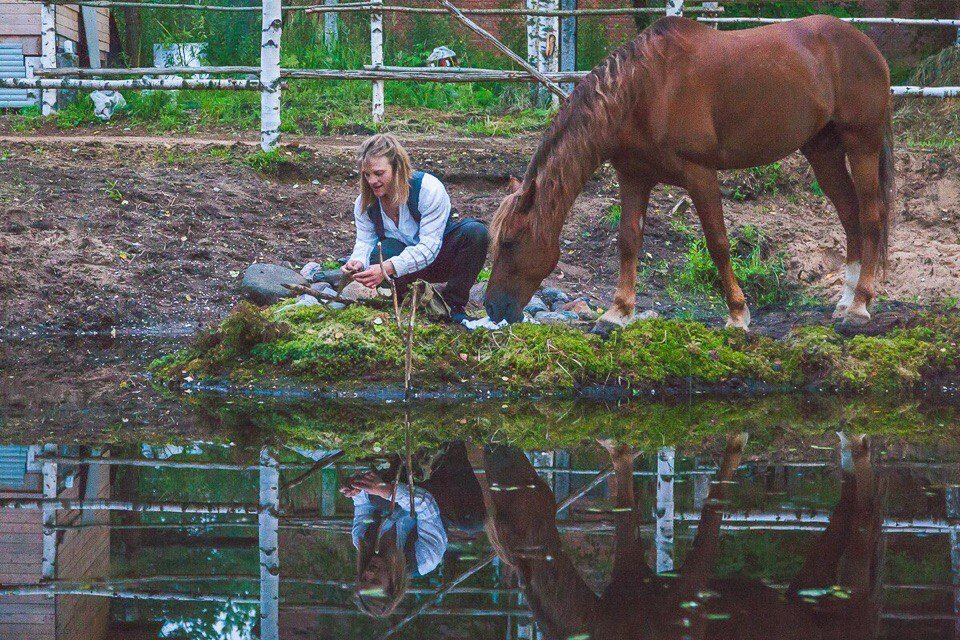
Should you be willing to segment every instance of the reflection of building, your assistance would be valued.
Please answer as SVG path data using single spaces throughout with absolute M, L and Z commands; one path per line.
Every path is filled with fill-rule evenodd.
M 110 603 L 107 599 L 85 599 L 81 596 L 65 595 L 0 595 L 0 640 L 70 640 L 74 639 L 95 640 L 105 637 L 108 628 Z M 0 509 L 0 585 L 40 585 L 44 566 L 44 512 L 34 509 Z M 91 527 L 48 533 L 48 554 L 56 579 L 74 582 L 86 582 L 107 577 L 109 572 L 110 533 L 108 527 Z M 40 447 L 0 446 L 0 498 L 43 498 L 43 470 L 33 459 Z M 67 499 L 104 499 L 110 497 L 108 467 L 101 465 L 48 465 L 48 475 L 57 475 L 56 497 Z M 56 514 L 56 524 L 88 524 L 107 516 L 106 512 L 61 511 Z

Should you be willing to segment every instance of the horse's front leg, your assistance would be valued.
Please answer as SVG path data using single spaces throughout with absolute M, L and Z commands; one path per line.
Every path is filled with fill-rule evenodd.
M 726 326 L 747 329 L 751 319 L 744 295 L 732 270 L 730 255 L 730 245 L 723 216 L 718 176 L 715 170 L 699 167 L 691 167 L 686 172 L 686 186 L 704 231 L 707 247 L 711 257 L 720 274 L 723 289 L 729 312 Z
M 655 182 L 626 177 L 618 172 L 620 181 L 621 215 L 618 241 L 620 256 L 620 267 L 618 284 L 612 305 L 597 321 L 594 331 L 604 335 L 615 328 L 627 326 L 634 317 L 636 298 L 637 264 L 642 244 L 646 212 L 650 194 Z

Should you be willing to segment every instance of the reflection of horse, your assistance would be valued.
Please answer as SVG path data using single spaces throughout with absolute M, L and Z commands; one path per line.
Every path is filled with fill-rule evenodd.
M 548 638 L 587 637 L 597 640 L 608 638 L 802 640 L 828 639 L 865 640 L 876 636 L 878 617 L 878 551 L 882 515 L 870 460 L 867 438 L 842 439 L 843 472 L 840 500 L 826 529 L 809 552 L 805 564 L 784 595 L 756 580 L 743 577 L 716 578 L 712 576 L 727 488 L 740 461 L 746 437 L 738 436 L 729 438 L 721 466 L 704 507 L 693 544 L 679 572 L 666 576 L 656 574 L 646 565 L 635 504 L 632 475 L 634 454 L 624 447 L 609 446 L 616 476 L 615 555 L 610 582 L 599 597 L 590 589 L 564 551 L 556 526 L 554 499 L 552 493 L 520 451 L 505 446 L 486 449 L 488 533 L 501 558 L 519 571 L 524 593 L 540 627 Z
M 661 19 L 594 69 L 577 87 L 550 127 L 529 165 L 522 183 L 511 181 L 512 190 L 496 213 L 492 233 L 494 262 L 485 302 L 491 320 L 519 321 L 526 302 L 559 261 L 559 233 L 577 195 L 600 164 L 609 159 L 618 176 L 622 206 L 619 243 L 620 275 L 614 302 L 600 320 L 607 327 L 626 325 L 634 315 L 637 264 L 649 194 L 658 182 L 683 187 L 689 192 L 704 231 L 709 252 L 719 271 L 730 316 L 727 324 L 746 328 L 751 317 L 731 266 L 717 171 L 769 164 L 799 149 L 811 163 L 820 186 L 836 207 L 847 238 L 847 272 L 836 315 L 860 322 L 869 319 L 868 307 L 874 295 L 876 267 L 886 263 L 888 220 L 894 189 L 893 178 L 889 67 L 872 41 L 851 25 L 827 16 L 813 16 L 789 22 L 734 32 L 721 32 L 681 17 Z

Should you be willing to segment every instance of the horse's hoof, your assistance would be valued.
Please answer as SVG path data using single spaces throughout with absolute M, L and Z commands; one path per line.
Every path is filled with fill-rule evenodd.
M 749 331 L 749 326 L 748 322 L 743 319 L 736 319 L 730 316 L 726 321 L 725 328 L 737 328 L 742 329 L 745 331 Z
M 871 319 L 871 314 L 865 308 L 861 309 L 857 309 L 854 307 L 850 307 L 842 319 L 842 324 L 849 326 L 862 326 L 868 324 Z
M 601 317 L 595 323 L 590 332 L 606 339 L 613 331 L 624 328 L 621 324 L 607 320 Z
M 850 307 L 846 305 L 837 305 L 832 315 L 832 318 L 837 320 L 845 318 Z

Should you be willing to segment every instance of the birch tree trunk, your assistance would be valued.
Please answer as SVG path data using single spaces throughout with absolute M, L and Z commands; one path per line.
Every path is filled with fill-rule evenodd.
M 577 31 L 578 25 L 576 16 L 561 18 L 560 55 L 560 70 L 564 72 L 576 71 L 577 59 Z M 560 4 L 562 10 L 577 10 L 577 0 L 561 0 Z M 563 83 L 562 88 L 568 93 L 572 93 L 575 83 Z
M 675 447 L 663 447 L 658 450 L 657 467 L 657 485 L 656 489 L 657 507 L 657 525 L 655 537 L 656 553 L 656 573 L 661 573 L 673 570 L 674 530 L 675 503 L 674 499 Z
M 950 532 L 951 566 L 952 584 L 954 589 L 953 596 L 953 611 L 955 616 L 954 623 L 954 638 L 960 638 L 960 532 L 953 528 Z M 960 517 L 960 488 L 955 486 L 947 488 L 945 492 L 947 517 L 953 519 Z
M 259 512 L 260 594 L 260 640 L 279 640 L 279 579 L 280 569 L 278 552 L 279 510 L 279 491 L 280 477 L 279 466 L 269 449 L 263 448 L 261 452 L 260 464 Z
M 43 3 L 40 8 L 41 14 L 41 68 L 46 69 L 57 68 L 56 45 L 55 6 L 49 3 Z M 46 116 L 50 115 L 56 111 L 57 91 L 48 89 L 41 92 L 42 110 L 42 115 Z
M 527 15 L 526 21 L 527 62 L 532 66 L 539 69 L 539 17 Z M 531 104 L 535 107 L 539 106 L 539 89 L 535 86 L 531 88 Z M 539 0 L 526 0 L 526 10 L 539 10 L 540 4 Z
M 331 49 L 337 45 L 339 38 L 339 34 L 338 30 L 339 20 L 337 12 L 328 12 L 324 14 L 324 44 L 326 48 Z M 324 0 L 324 4 L 328 6 L 332 6 L 337 4 L 338 0 Z
M 371 62 L 374 67 L 383 66 L 383 12 L 376 11 L 371 13 L 370 22 L 371 50 Z M 381 123 L 384 119 L 384 81 L 379 80 L 372 82 L 372 118 L 374 123 Z
M 51 581 L 56 579 L 57 533 L 53 528 L 56 524 L 56 505 L 47 505 L 42 509 L 43 526 L 44 524 L 42 557 L 41 576 L 44 581 Z M 44 499 L 53 499 L 57 498 L 58 480 L 58 464 L 46 462 L 41 465 L 42 475 L 42 490 Z M 56 453 L 56 445 L 44 445 L 44 451 Z
M 666 0 L 666 16 L 683 16 L 683 8 L 684 0 Z
M 560 21 L 558 17 L 540 16 L 539 20 L 538 57 L 538 70 L 543 74 L 556 73 L 559 69 L 559 26 Z M 559 97 L 549 92 L 546 88 L 541 86 L 539 92 L 541 105 L 549 104 L 551 108 L 555 109 L 559 107 Z M 540 10 L 555 11 L 559 10 L 559 0 L 540 0 Z
M 261 149 L 266 152 L 273 150 L 279 142 L 281 121 L 280 116 L 281 85 L 280 70 L 280 48 L 282 28 L 281 0 L 262 0 L 261 68 L 260 73 L 261 108 Z

